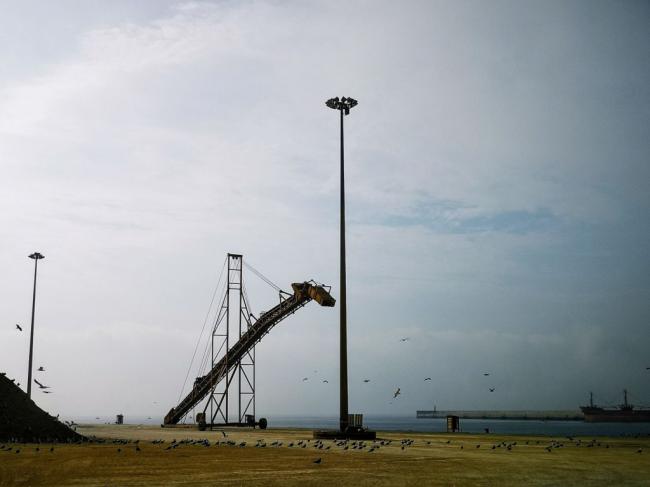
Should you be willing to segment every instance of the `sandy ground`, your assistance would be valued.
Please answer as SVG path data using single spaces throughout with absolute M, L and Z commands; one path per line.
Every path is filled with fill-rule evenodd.
M 341 446 L 326 440 L 319 449 L 309 430 L 270 429 L 266 430 L 232 429 L 202 432 L 191 429 L 166 429 L 148 426 L 89 425 L 78 428 L 79 433 L 104 439 L 106 443 L 78 445 L 45 445 L 6 445 L 0 449 L 0 485 L 60 486 L 225 485 L 348 485 L 352 486 L 375 485 L 581 485 L 636 485 L 650 486 L 650 438 L 564 438 L 454 434 L 379 433 L 375 451 L 370 452 L 373 442 L 365 442 L 364 449 Z M 183 440 L 207 439 L 211 445 L 184 443 L 172 449 L 168 447 Z M 412 440 L 412 444 L 402 446 L 401 440 Z M 266 447 L 255 447 L 259 439 Z M 166 440 L 153 445 L 152 440 Z M 301 439 L 306 447 L 296 445 Z

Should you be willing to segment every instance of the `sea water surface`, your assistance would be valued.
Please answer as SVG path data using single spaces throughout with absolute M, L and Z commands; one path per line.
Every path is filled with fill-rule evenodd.
M 650 423 L 589 423 L 582 421 L 507 420 L 495 419 L 464 419 L 460 418 L 460 432 L 473 433 L 485 433 L 487 428 L 490 433 L 503 434 L 562 436 L 623 436 L 650 435 Z M 414 417 L 398 416 L 366 415 L 364 419 L 364 426 L 378 431 L 431 432 L 446 432 L 446 420 L 442 418 L 419 419 Z M 311 417 L 268 416 L 269 427 L 288 427 L 333 429 L 338 428 L 338 418 L 332 417 Z
M 486 429 L 495 434 L 534 435 L 541 435 L 557 437 L 572 436 L 650 436 L 650 423 L 589 423 L 582 421 L 518 420 L 486 419 L 461 419 L 460 424 L 461 433 L 485 433 Z M 419 419 L 412 416 L 369 415 L 364 415 L 364 427 L 380 431 L 390 431 L 442 433 L 446 431 L 446 420 L 442 418 Z M 274 415 L 265 415 L 270 428 L 338 429 L 338 417 L 330 416 L 306 416 Z M 162 418 L 146 418 L 125 414 L 125 424 L 139 424 L 158 425 L 162 423 Z M 103 423 L 109 421 L 96 421 L 89 418 L 79 418 L 74 421 L 88 423 Z

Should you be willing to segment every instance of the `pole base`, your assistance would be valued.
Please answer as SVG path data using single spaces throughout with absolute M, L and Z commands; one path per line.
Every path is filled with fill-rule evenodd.
M 345 440 L 343 439 L 362 440 L 376 440 L 376 432 L 364 429 L 349 429 L 345 431 L 335 430 L 313 430 L 313 439 L 328 439 L 332 440 L 336 439 Z

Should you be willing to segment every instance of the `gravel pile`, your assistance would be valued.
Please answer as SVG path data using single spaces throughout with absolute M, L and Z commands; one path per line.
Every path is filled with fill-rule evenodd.
M 75 432 L 52 416 L 41 409 L 18 387 L 4 375 L 0 375 L 0 442 L 51 442 L 55 441 L 62 442 L 79 441 L 85 438 Z

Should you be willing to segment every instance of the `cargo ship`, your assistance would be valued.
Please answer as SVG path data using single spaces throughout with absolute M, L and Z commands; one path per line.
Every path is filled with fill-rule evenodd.
M 627 390 L 624 390 L 624 403 L 615 407 L 604 407 L 598 406 L 593 403 L 593 394 L 590 392 L 590 405 L 580 407 L 584 415 L 584 422 L 650 422 L 650 408 L 646 407 L 637 407 L 628 403 L 627 394 Z

